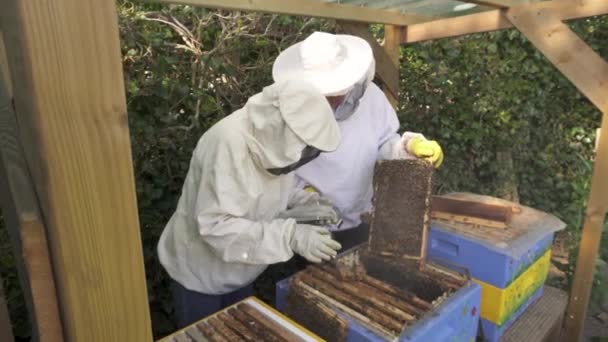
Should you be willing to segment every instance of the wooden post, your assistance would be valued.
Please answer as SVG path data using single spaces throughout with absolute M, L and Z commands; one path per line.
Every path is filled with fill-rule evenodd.
M 65 337 L 69 341 L 151 341 L 152 337 L 135 192 L 119 42 L 116 8 L 114 0 L 70 0 L 38 1 L 0 0 L 2 23 L 8 50 L 20 138 L 31 174 L 49 238 Z
M 601 133 L 596 152 L 590 191 L 576 265 L 573 283 L 570 293 L 570 299 L 566 315 L 564 337 L 561 341 L 578 341 L 582 339 L 585 320 L 594 277 L 596 261 L 601 240 L 604 222 L 608 208 L 608 182 L 606 176 L 608 172 L 608 113 L 604 112 L 601 127 Z
M 0 204 L 3 209 L 5 224 L 10 236 L 19 274 L 20 284 L 23 291 L 32 325 L 32 336 L 35 341 L 63 341 L 63 336 L 55 284 L 46 234 L 34 188 L 19 140 L 16 119 L 12 104 L 12 88 L 8 73 L 8 66 L 1 31 L 0 34 Z
M 12 84 L 10 80 L 10 75 L 6 49 L 6 45 L 5 45 L 2 31 L 1 20 L 0 22 L 0 84 L 4 89 L 4 91 L 7 96 L 12 98 Z
M 582 337 L 586 314 L 593 282 L 593 278 L 605 216 L 608 209 L 608 182 L 606 178 L 608 172 L 608 95 L 608 64 L 598 55 L 549 9 L 531 11 L 523 9 L 505 11 L 507 18 L 585 95 L 599 108 L 603 115 L 599 141 L 594 164 L 591 186 L 575 272 L 565 324 L 564 341 L 579 341 Z M 573 1 L 572 6 L 577 5 Z
M 399 73 L 400 67 L 400 54 L 401 34 L 402 30 L 400 26 L 390 25 L 385 25 L 384 28 L 384 48 L 389 56 L 396 69 L 397 73 Z M 398 93 L 395 97 L 389 90 L 384 90 L 387 97 L 396 110 L 398 109 L 399 100 Z
M 394 98 L 398 98 L 399 82 L 399 72 L 398 67 L 396 67 L 391 56 L 387 52 L 376 40 L 369 30 L 367 24 L 356 23 L 352 22 L 343 22 L 338 22 L 345 33 L 363 38 L 371 45 L 376 63 L 376 74 L 382 82 L 386 93 Z

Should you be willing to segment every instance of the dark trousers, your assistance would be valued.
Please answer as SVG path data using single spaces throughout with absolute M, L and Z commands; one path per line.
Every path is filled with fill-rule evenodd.
M 360 225 L 354 228 L 338 231 L 332 232 L 332 237 L 342 245 L 340 252 L 342 252 L 368 241 L 369 233 L 369 224 L 361 223 Z
M 177 282 L 172 279 L 171 288 L 175 313 L 175 319 L 178 329 L 185 327 L 199 320 L 231 305 L 252 295 L 253 293 L 253 286 L 249 285 L 233 292 L 221 295 L 209 295 L 193 291 L 187 289 Z

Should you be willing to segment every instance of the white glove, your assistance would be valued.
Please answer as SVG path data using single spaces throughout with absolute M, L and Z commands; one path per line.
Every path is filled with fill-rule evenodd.
M 341 249 L 341 245 L 331 238 L 331 234 L 327 229 L 322 227 L 302 224 L 297 224 L 291 239 L 290 244 L 293 251 L 313 263 L 318 263 L 332 259 L 337 255 L 337 251 Z
M 332 206 L 332 204 L 331 200 L 315 191 L 313 194 L 317 196 L 311 196 L 304 204 L 312 205 L 313 204 L 321 205 Z
M 336 224 L 339 219 L 337 212 L 330 204 L 324 204 L 320 203 L 315 203 L 300 205 L 282 212 L 278 214 L 278 218 L 284 219 L 291 218 L 295 219 L 295 221 L 300 223 L 318 221 L 325 224 Z
M 288 203 L 289 203 L 289 207 L 296 207 L 301 205 L 322 204 L 327 205 L 331 205 L 331 201 L 327 198 L 323 196 L 318 192 L 314 190 L 311 191 L 303 189 L 299 189 L 292 194 L 290 199 Z

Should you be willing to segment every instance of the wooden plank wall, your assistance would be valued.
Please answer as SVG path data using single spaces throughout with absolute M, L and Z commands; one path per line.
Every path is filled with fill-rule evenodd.
M 137 209 L 115 3 L 111 0 L 70 0 L 36 1 L 0 0 L 1 16 L 9 55 L 20 138 L 31 174 L 49 238 L 65 337 L 69 341 L 151 341 L 152 337 Z

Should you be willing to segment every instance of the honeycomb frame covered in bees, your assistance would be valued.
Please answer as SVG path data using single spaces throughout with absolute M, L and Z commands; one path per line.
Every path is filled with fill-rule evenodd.
M 426 238 L 428 230 L 431 194 L 434 171 L 432 164 L 424 160 L 414 159 L 401 159 L 380 161 L 375 165 L 373 182 L 374 194 L 373 201 L 374 207 L 371 218 L 369 241 L 369 249 L 375 253 L 388 256 L 417 258 L 424 260 L 426 252 Z
M 368 340 L 373 341 L 441 341 L 455 337 L 459 341 L 475 340 L 479 319 L 480 286 L 458 273 L 438 266 L 426 261 L 426 237 L 428 229 L 433 167 L 428 162 L 413 159 L 383 161 L 377 162 L 374 174 L 374 210 L 371 216 L 370 236 L 368 243 L 338 256 L 336 260 L 322 266 L 312 266 L 277 284 L 277 308 L 322 337 L 332 341 Z M 312 314 L 319 319 L 310 319 Z

